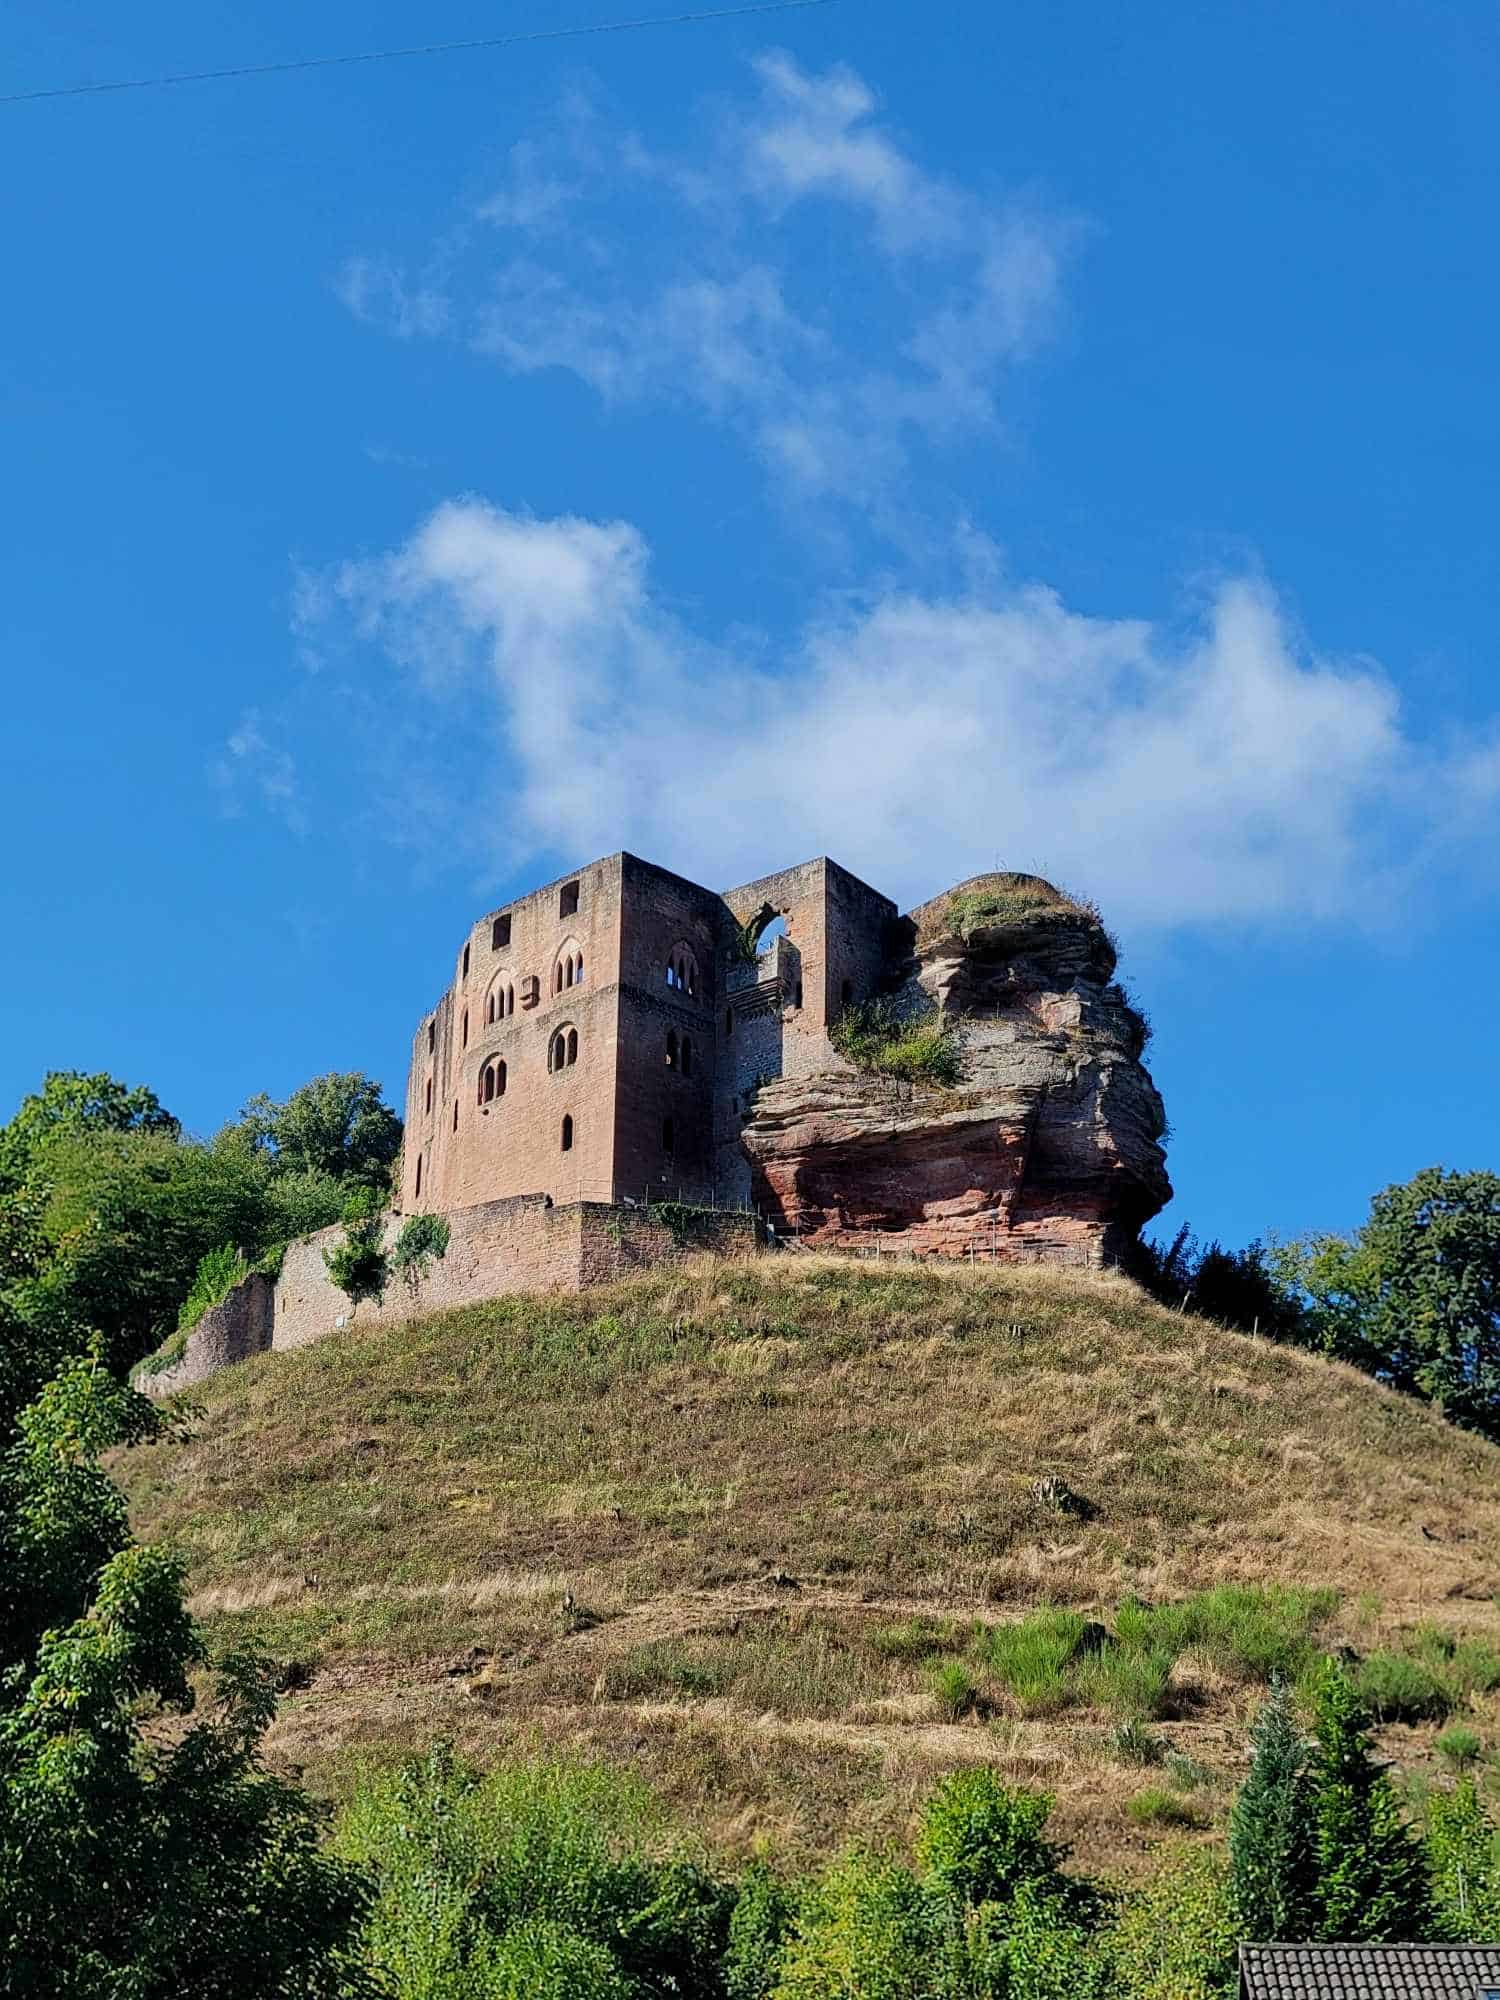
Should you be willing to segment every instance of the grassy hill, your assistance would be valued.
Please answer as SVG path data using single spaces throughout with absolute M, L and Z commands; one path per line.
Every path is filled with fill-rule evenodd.
M 1500 1744 L 1500 1452 L 1345 1368 L 1165 1311 L 1118 1277 L 885 1266 L 790 1256 L 746 1265 L 700 1261 L 578 1298 L 519 1297 L 259 1359 L 198 1390 L 184 1433 L 118 1460 L 139 1534 L 176 1543 L 189 1561 L 193 1605 L 221 1638 L 252 1635 L 289 1664 L 274 1754 L 334 1791 L 357 1759 L 392 1756 L 444 1733 L 481 1758 L 535 1745 L 583 1748 L 639 1769 L 716 1843 L 739 1852 L 762 1842 L 803 1860 L 850 1834 L 898 1833 L 936 1774 L 975 1759 L 1058 1792 L 1058 1822 L 1088 1865 L 1131 1871 L 1160 1839 L 1217 1827 L 1243 1765 L 1243 1724 L 1273 1663 L 1295 1672 L 1319 1649 L 1349 1647 L 1390 1720 L 1383 1738 L 1399 1764 L 1420 1774 L 1447 1717 Z

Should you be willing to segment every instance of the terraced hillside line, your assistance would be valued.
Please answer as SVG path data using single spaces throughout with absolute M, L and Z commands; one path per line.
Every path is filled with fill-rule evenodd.
M 1280 1618 L 1381 1668 L 1421 1713 L 1384 1731 L 1399 1763 L 1429 1762 L 1443 1705 L 1500 1742 L 1500 1451 L 1343 1367 L 1163 1310 L 1122 1279 L 1041 1270 L 887 1269 L 809 1254 L 748 1267 L 703 1260 L 581 1298 L 519 1298 L 327 1342 L 234 1371 L 199 1389 L 188 1435 L 130 1452 L 117 1463 L 141 1535 L 172 1540 L 188 1558 L 194 1606 L 218 1640 L 252 1639 L 287 1663 L 288 1694 L 272 1741 L 316 1783 L 338 1789 L 356 1757 L 391 1757 L 447 1732 L 487 1754 L 538 1741 L 638 1763 L 715 1839 L 738 1850 L 762 1838 L 808 1852 L 847 1828 L 900 1833 L 910 1800 L 949 1763 L 987 1757 L 1058 1788 L 1065 1830 L 1098 1865 L 1133 1867 L 1160 1836 L 1125 1811 L 1134 1792 L 1174 1770 L 1189 1823 L 1220 1824 Z M 1247 1627 L 1236 1643 L 1122 1644 L 1133 1599 L 1165 1608 L 1228 1583 L 1261 1592 L 1215 1612 Z

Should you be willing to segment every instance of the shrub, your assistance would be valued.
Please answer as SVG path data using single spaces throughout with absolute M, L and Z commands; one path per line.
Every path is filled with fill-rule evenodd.
M 1142 1766 L 1149 1766 L 1160 1762 L 1164 1754 L 1164 1747 L 1160 1739 L 1152 1734 L 1137 1717 L 1120 1724 L 1111 1734 L 1110 1745 L 1115 1755 L 1125 1762 Z
M 1406 1655 L 1380 1650 L 1368 1656 L 1354 1671 L 1352 1684 L 1378 1721 L 1414 1722 L 1444 1719 L 1453 1706 L 1451 1695 L 1428 1666 Z
M 962 1662 L 953 1660 L 932 1663 L 930 1680 L 932 1691 L 942 1713 L 950 1720 L 957 1720 L 973 1712 L 978 1707 L 979 1691 L 971 1674 Z
M 1127 1720 L 1141 1722 L 1164 1715 L 1168 1704 L 1168 1689 L 1175 1658 L 1171 1651 L 1161 1646 L 1149 1646 L 1140 1650 L 1113 1644 L 1080 1661 L 1075 1670 L 1075 1682 L 1083 1697 Z
M 776 2000 L 926 2000 L 938 1992 L 932 1977 L 935 1942 L 932 1905 L 922 1886 L 907 1869 L 857 1852 L 838 1861 L 803 1898 L 782 1953 Z
M 1055 1882 L 1067 1850 L 1047 1840 L 1043 1833 L 1052 1808 L 1052 1796 L 1007 1786 L 991 1768 L 956 1772 L 937 1786 L 924 1809 L 916 1846 L 918 1861 L 943 1893 L 969 1905 L 1010 1899 L 1024 1883 Z
M 1140 1825 L 1156 1824 L 1188 1827 L 1201 1825 L 1201 1816 L 1192 1803 L 1177 1792 L 1165 1786 L 1158 1785 L 1145 1787 L 1127 1802 L 1126 1810 L 1130 1817 Z
M 1437 1791 L 1428 1799 L 1425 1850 L 1434 1906 L 1434 1935 L 1456 1942 L 1500 1943 L 1500 1831 L 1490 1822 L 1471 1776 L 1461 1776 L 1451 1792 Z
M 383 1298 L 389 1275 L 389 1263 L 382 1246 L 382 1196 L 373 1188 L 358 1188 L 346 1201 L 343 1213 L 345 1232 L 344 1241 L 321 1253 L 332 1282 L 347 1294 L 355 1308 L 365 1298 Z
M 1076 1694 L 1067 1674 L 1087 1631 L 1088 1622 L 1080 1613 L 1048 1607 L 1016 1623 L 996 1626 L 988 1632 L 985 1643 L 989 1665 L 1029 1712 L 1048 1712 L 1065 1706 Z
M 660 1820 L 645 1789 L 600 1767 L 554 1764 L 505 1767 L 481 1776 L 439 1745 L 429 1756 L 362 1784 L 340 1821 L 339 1846 L 372 1873 L 376 1895 L 364 1934 L 369 1970 L 397 2000 L 456 2000 L 468 1994 L 621 2000 L 646 1992 L 714 1991 L 727 1942 L 731 1893 L 675 1850 L 660 1851 Z
M 417 1213 L 405 1219 L 390 1253 L 390 1265 L 414 1293 L 432 1263 L 445 1257 L 451 1237 L 450 1226 L 443 1217 L 428 1213 Z
M 239 1250 L 231 1244 L 224 1244 L 204 1255 L 199 1261 L 191 1289 L 179 1312 L 178 1331 L 191 1331 L 208 1310 L 222 1302 L 229 1292 L 248 1275 L 250 1268 Z
M 1110 1939 L 1110 1955 L 1118 1982 L 1113 1991 L 1136 2000 L 1229 2000 L 1236 1990 L 1235 1949 L 1239 1931 L 1223 1864 L 1216 1856 L 1189 1849 L 1174 1855 L 1170 1864 L 1148 1885 L 1125 1900 Z
M 916 1015 L 899 1014 L 890 1000 L 881 998 L 847 1008 L 828 1033 L 835 1050 L 858 1069 L 911 1081 L 951 1088 L 959 1082 L 961 1070 L 956 1024 L 932 1007 Z
M 1476 1732 L 1463 1725 L 1455 1725 L 1444 1731 L 1437 1739 L 1435 1746 L 1438 1752 L 1455 1770 L 1462 1771 L 1478 1762 L 1483 1753 L 1482 1740 Z
M 724 1988 L 726 2000 L 768 2000 L 776 1983 L 784 1942 L 792 1918 L 793 1899 L 786 1886 L 762 1864 L 752 1864 L 742 1879 L 730 1920 L 724 1966 Z

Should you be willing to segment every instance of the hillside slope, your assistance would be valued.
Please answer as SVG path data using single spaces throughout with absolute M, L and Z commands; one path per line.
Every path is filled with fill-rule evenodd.
M 1059 1791 L 1059 1822 L 1093 1864 L 1132 1866 L 1169 1821 L 1215 1825 L 1238 1771 L 1256 1676 L 1232 1650 L 1180 1645 L 1154 1691 L 1008 1678 L 992 1637 L 1042 1604 L 1075 1607 L 1110 1624 L 1129 1593 L 1159 1605 L 1225 1581 L 1338 1591 L 1339 1600 L 1288 1599 L 1310 1642 L 1489 1659 L 1456 1697 L 1481 1734 L 1499 1721 L 1500 1643 L 1500 1452 L 1346 1369 L 1163 1310 L 1123 1279 L 1034 1270 L 895 1267 L 791 1256 L 743 1265 L 703 1260 L 581 1297 L 519 1297 L 258 1359 L 197 1390 L 187 1436 L 126 1453 L 117 1463 L 140 1535 L 176 1543 L 189 1561 L 194 1606 L 221 1636 L 252 1635 L 288 1662 L 288 1692 L 272 1739 L 276 1754 L 331 1787 L 358 1753 L 389 1754 L 446 1733 L 485 1756 L 519 1744 L 565 1743 L 636 1762 L 716 1841 L 808 1851 L 848 1832 L 894 1830 L 939 1769 L 981 1757 Z M 1149 1776 L 1138 1761 L 1172 1747 L 1179 1810 L 1125 1810 Z M 1386 1732 L 1401 1762 L 1426 1762 L 1435 1722 Z

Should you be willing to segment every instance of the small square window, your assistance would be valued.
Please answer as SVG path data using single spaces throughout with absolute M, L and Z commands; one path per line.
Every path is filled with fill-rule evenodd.
M 511 939 L 511 914 L 505 913 L 494 920 L 492 931 L 492 950 L 500 950 L 509 946 Z
M 559 905 L 559 917 L 564 918 L 577 914 L 579 907 L 580 884 L 577 880 L 564 884 L 560 892 Z

